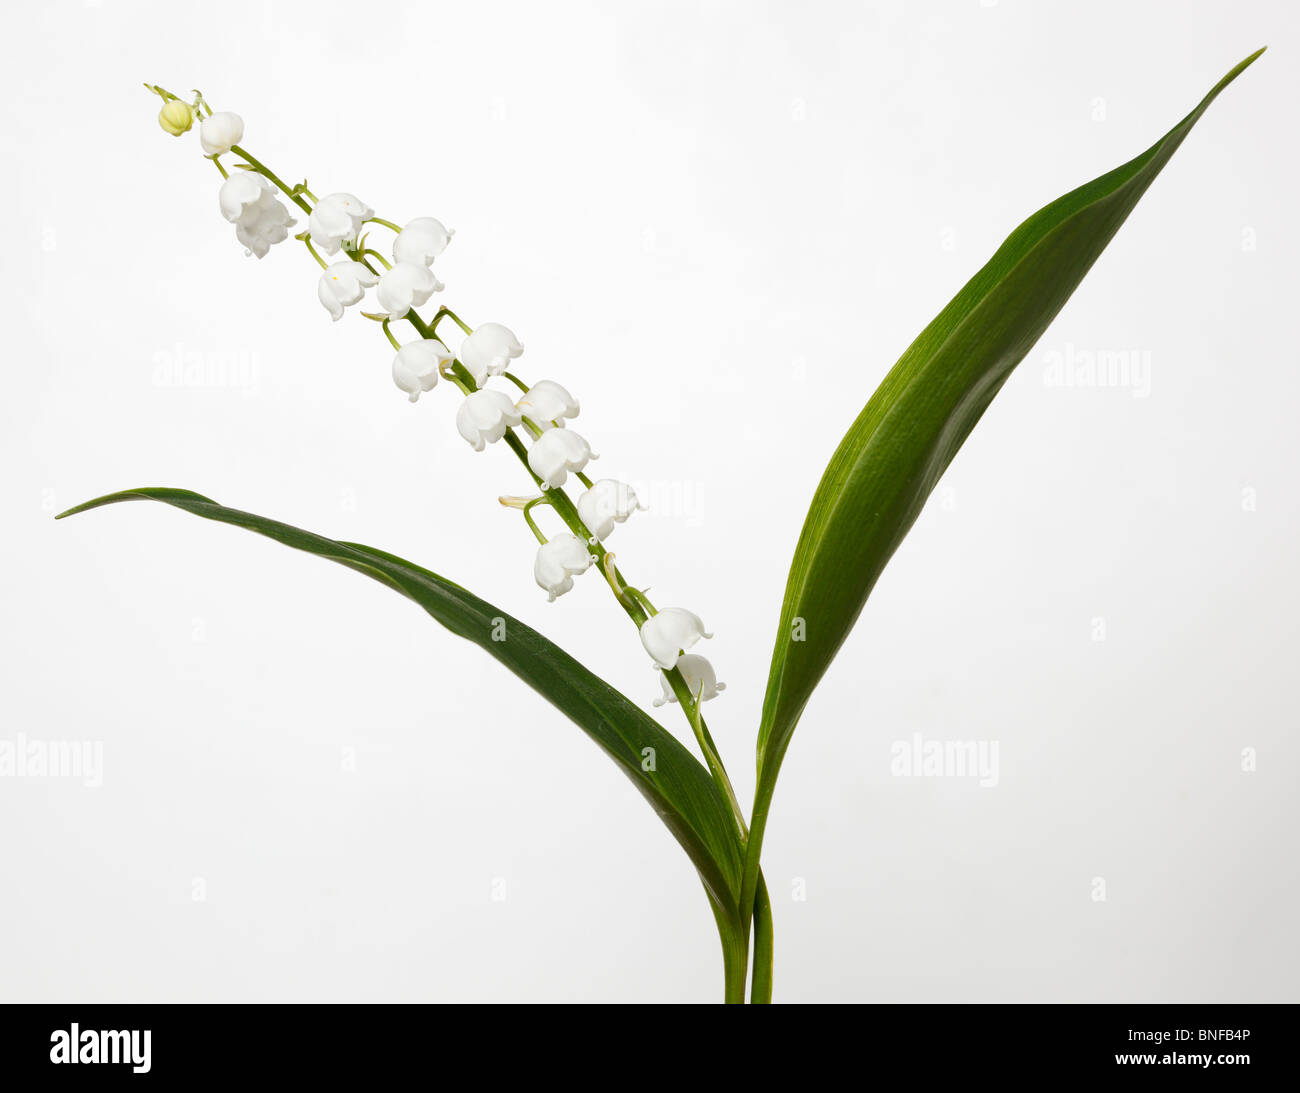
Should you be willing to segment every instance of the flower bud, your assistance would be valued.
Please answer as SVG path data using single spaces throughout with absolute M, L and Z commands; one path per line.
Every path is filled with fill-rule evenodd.
M 193 125 L 193 112 L 190 106 L 180 100 L 167 100 L 158 114 L 158 120 L 162 129 L 169 134 L 177 137 L 188 131 Z

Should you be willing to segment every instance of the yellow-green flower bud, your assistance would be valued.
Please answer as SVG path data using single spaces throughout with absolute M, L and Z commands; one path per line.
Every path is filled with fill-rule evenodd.
M 173 136 L 179 136 L 189 130 L 193 123 L 193 113 L 190 106 L 180 100 L 169 100 L 163 106 L 158 116 L 158 120 L 162 129 Z

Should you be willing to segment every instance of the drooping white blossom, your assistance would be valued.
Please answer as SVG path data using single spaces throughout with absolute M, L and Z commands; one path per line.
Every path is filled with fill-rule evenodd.
M 641 625 L 640 634 L 643 646 L 661 669 L 668 670 L 676 666 L 682 654 L 703 638 L 711 638 L 712 634 L 705 631 L 701 619 L 691 612 L 680 608 L 664 608 Z
M 288 236 L 288 228 L 296 224 L 287 208 L 277 199 L 275 190 L 262 175 L 249 171 L 235 171 L 223 183 L 219 192 L 219 203 L 223 217 L 235 225 L 237 239 L 248 251 L 260 258 L 267 254 L 271 245 L 284 241 Z
M 350 244 L 355 242 L 364 222 L 374 215 L 374 210 L 350 193 L 340 192 L 327 195 L 317 202 L 308 218 L 308 227 L 313 245 L 330 255 L 336 254 L 345 243 Z
M 244 133 L 244 122 L 240 116 L 232 112 L 215 112 L 200 123 L 200 142 L 205 156 L 213 156 L 227 153 L 242 140 Z
M 397 236 L 393 244 L 393 258 L 398 263 L 404 263 L 430 265 L 445 249 L 454 233 L 433 217 L 421 217 L 409 221 Z
M 604 540 L 611 534 L 617 523 L 622 523 L 635 511 L 645 508 L 631 487 L 614 479 L 601 479 L 593 483 L 592 487 L 579 496 L 576 503 L 580 519 L 598 540 Z
M 416 402 L 421 393 L 432 390 L 438 380 L 441 368 L 453 361 L 453 356 L 443 343 L 436 339 L 421 339 L 403 345 L 396 353 L 392 367 L 392 376 L 397 387 L 409 395 L 409 401 Z
M 553 426 L 563 427 L 564 419 L 579 416 L 579 402 L 564 387 L 553 381 L 543 380 L 532 384 L 516 404 L 522 415 L 528 418 L 544 430 Z
M 544 433 L 534 441 L 528 452 L 528 462 L 531 469 L 542 481 L 543 487 L 547 489 L 558 488 L 565 483 L 569 472 L 581 472 L 590 460 L 598 457 L 592 452 L 586 440 L 574 431 L 567 429 L 554 429 Z
M 550 602 L 573 588 L 573 577 L 586 571 L 594 560 L 587 546 L 575 536 L 566 533 L 555 536 L 539 547 L 535 560 L 534 573 L 537 584 L 548 593 Z
M 406 315 L 412 307 L 422 306 L 434 293 L 442 290 L 444 286 L 426 266 L 406 263 L 399 263 L 380 274 L 377 295 L 381 309 L 391 318 L 398 319 Z
M 715 672 L 710 662 L 700 654 L 684 654 L 679 657 L 676 666 L 683 676 L 692 696 L 698 696 L 699 702 L 714 699 L 727 685 L 717 681 Z M 678 701 L 672 689 L 664 672 L 659 672 L 663 693 L 662 697 L 652 700 L 652 705 L 657 707 Z
M 457 357 L 475 379 L 476 384 L 481 386 L 488 376 L 502 374 L 509 366 L 509 361 L 520 356 L 525 349 L 510 329 L 498 323 L 482 323 L 462 343 Z
M 223 182 L 219 191 L 219 203 L 222 215 L 229 222 L 236 223 L 245 215 L 250 206 L 262 204 L 274 199 L 274 191 L 270 183 L 261 175 L 255 172 L 243 170 L 235 170 Z
M 337 321 L 343 316 L 345 307 L 358 303 L 363 299 L 366 288 L 377 284 L 378 277 L 362 263 L 350 260 L 344 260 L 332 264 L 323 271 L 318 283 L 318 297 L 323 306 L 329 311 L 333 320 Z
M 276 199 L 266 206 L 256 206 L 235 225 L 236 237 L 249 254 L 255 255 L 258 259 L 265 257 L 272 245 L 283 242 L 288 238 L 289 230 L 296 222 L 289 214 L 287 208 Z
M 511 399 L 502 392 L 489 389 L 484 389 L 470 393 L 464 398 L 457 410 L 456 423 L 460 435 L 478 451 L 483 451 L 485 444 L 499 441 L 508 427 L 519 426 L 521 419 Z

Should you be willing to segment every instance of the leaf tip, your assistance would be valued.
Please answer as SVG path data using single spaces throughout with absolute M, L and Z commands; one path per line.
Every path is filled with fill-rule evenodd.
M 167 487 L 146 487 L 109 494 L 86 501 L 57 514 L 53 519 L 58 520 L 93 509 L 116 503 L 132 500 L 153 500 L 168 503 L 183 501 L 194 503 L 217 504 L 211 499 L 191 491 Z
M 1259 57 L 1265 53 L 1268 47 L 1264 45 L 1252 53 L 1235 66 L 1225 79 L 1224 83 L 1230 82 L 1256 61 Z

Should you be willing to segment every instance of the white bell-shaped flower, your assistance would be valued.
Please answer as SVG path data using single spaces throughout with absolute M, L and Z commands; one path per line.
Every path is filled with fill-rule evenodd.
M 631 487 L 612 479 L 602 479 L 597 481 L 577 499 L 577 508 L 580 519 L 598 540 L 604 540 L 612 533 L 616 524 L 624 522 L 634 511 L 645 508 Z
M 452 361 L 452 355 L 443 343 L 436 339 L 421 339 L 403 345 L 398 351 L 392 364 L 392 376 L 397 387 L 408 394 L 411 402 L 417 402 L 420 394 L 432 390 L 437 383 L 441 368 Z
M 267 254 L 271 245 L 284 241 L 288 236 L 288 228 L 296 224 L 287 209 L 277 198 L 274 188 L 262 175 L 247 171 L 237 171 L 224 181 L 219 192 L 219 203 L 223 217 L 235 225 L 237 238 L 248 252 L 262 258 Z
M 563 427 L 564 419 L 579 416 L 579 402 L 563 387 L 554 381 L 542 380 L 532 385 L 516 404 L 522 415 L 528 418 L 541 428 L 546 429 L 553 425 Z
M 548 593 L 550 602 L 573 588 L 573 577 L 586 571 L 594 560 L 586 545 L 573 535 L 565 533 L 554 537 L 539 547 L 535 560 L 534 573 L 537 584 Z
M 715 672 L 708 659 L 698 654 L 686 654 L 679 657 L 676 666 L 683 676 L 692 696 L 698 696 L 700 702 L 714 699 L 727 685 L 717 681 Z M 656 707 L 677 702 L 677 698 L 672 689 L 665 674 L 661 670 L 660 674 L 663 696 L 652 701 L 652 705 Z
M 700 617 L 682 608 L 665 608 L 642 624 L 640 634 L 643 646 L 661 669 L 668 670 L 676 666 L 682 654 L 702 638 L 711 638 L 712 634 L 706 632 Z
M 340 192 L 325 196 L 314 206 L 308 220 L 308 227 L 313 245 L 331 255 L 336 254 L 344 243 L 354 243 L 365 221 L 374 215 L 374 210 L 352 194 Z
M 440 291 L 445 287 L 426 266 L 399 262 L 380 276 L 377 295 L 381 307 L 392 319 L 399 319 L 406 315 L 411 308 L 422 306 L 436 292 Z
M 488 389 L 471 392 L 458 407 L 456 418 L 457 429 L 464 439 L 473 446 L 476 451 L 482 451 L 487 443 L 497 442 L 504 435 L 507 428 L 520 425 L 521 419 L 511 399 L 502 392 Z
M 554 429 L 544 433 L 534 441 L 528 452 L 528 462 L 531 469 L 542 481 L 543 487 L 547 489 L 558 488 L 565 483 L 569 472 L 581 472 L 589 461 L 598 457 L 590 448 L 586 440 L 571 429 Z
M 219 193 L 219 202 L 222 215 L 228 222 L 237 223 L 248 214 L 250 207 L 264 207 L 276 199 L 271 184 L 261 175 L 251 171 L 236 170 L 222 183 Z
M 244 121 L 239 115 L 231 112 L 216 112 L 203 120 L 200 126 L 200 141 L 205 156 L 213 156 L 227 153 L 242 140 L 244 133 Z
M 268 253 L 271 245 L 283 242 L 288 238 L 288 229 L 296 223 L 284 205 L 277 200 L 273 199 L 265 205 L 250 206 L 243 217 L 235 224 L 236 239 L 246 248 L 246 252 L 262 259 Z
M 481 386 L 488 376 L 502 374 L 509 366 L 509 361 L 520 356 L 525 349 L 510 329 L 498 323 L 482 323 L 462 342 L 458 358 L 474 377 L 476 384 Z
M 343 316 L 345 307 L 358 303 L 363 299 L 366 288 L 377 284 L 378 277 L 363 264 L 355 261 L 347 260 L 332 264 L 322 272 L 318 285 L 318 299 L 336 321 Z
M 428 267 L 445 249 L 454 233 L 433 217 L 420 217 L 408 222 L 393 242 L 393 255 L 396 263 L 422 264 Z

